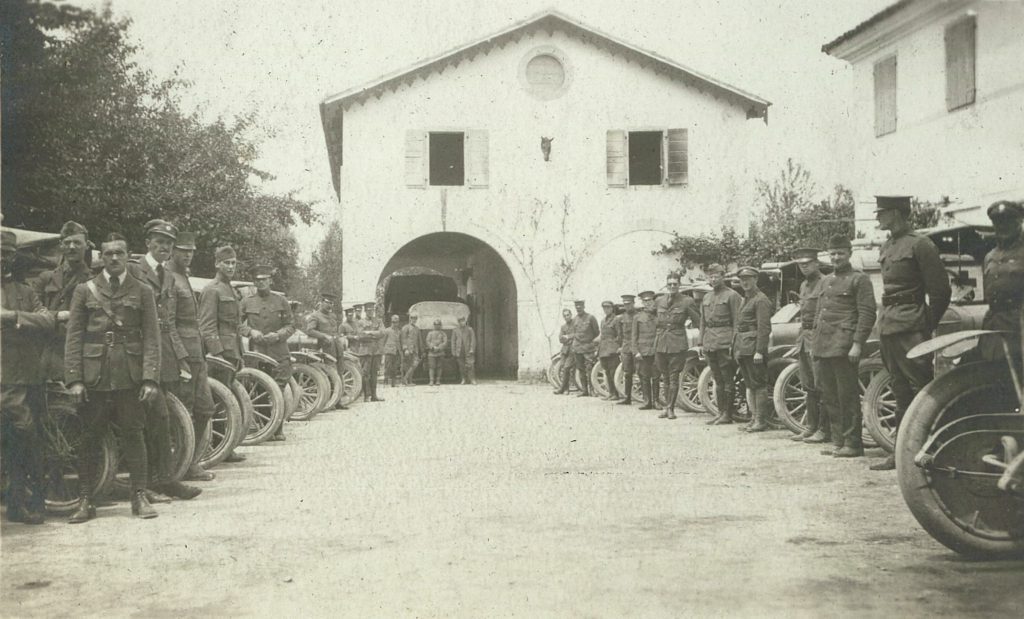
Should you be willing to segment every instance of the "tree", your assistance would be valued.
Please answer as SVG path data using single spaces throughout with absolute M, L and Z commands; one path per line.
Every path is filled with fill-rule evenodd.
M 114 20 L 108 6 L 101 14 L 30 0 L 10 0 L 2 4 L 3 41 L 3 199 L 6 225 L 54 231 L 69 217 L 87 226 L 94 240 L 113 230 L 124 233 L 133 249 L 141 250 L 144 222 L 161 217 L 197 233 L 196 273 L 211 274 L 213 248 L 225 244 L 235 244 L 245 265 L 268 259 L 283 275 L 294 269 L 297 249 L 289 227 L 298 221 L 309 223 L 316 219 L 310 204 L 292 197 L 261 193 L 258 185 L 272 176 L 254 166 L 259 150 L 252 117 L 203 122 L 197 112 L 183 112 L 178 93 L 189 84 L 177 79 L 159 81 L 134 63 L 137 48 L 128 42 L 129 19 Z
M 314 294 L 325 292 L 335 294 L 340 298 L 343 292 L 342 287 L 342 246 L 343 242 L 341 224 L 336 220 L 331 222 L 324 237 L 313 254 L 309 272 L 310 278 L 314 286 Z

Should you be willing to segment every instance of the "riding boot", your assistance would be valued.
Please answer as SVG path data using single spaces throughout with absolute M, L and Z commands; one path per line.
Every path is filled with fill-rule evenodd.
M 767 416 L 768 405 L 766 389 L 760 388 L 752 392 L 752 396 L 751 400 L 754 405 L 754 409 L 753 415 L 754 423 L 748 428 L 747 432 L 754 433 L 768 431 L 770 427 L 767 422 Z
M 633 378 L 633 373 L 629 372 L 624 372 L 624 377 L 625 381 L 624 388 L 625 392 L 624 397 L 618 404 L 624 405 L 628 405 L 632 404 Z
M 185 475 L 185 479 L 191 481 L 211 481 L 215 478 L 215 474 L 206 470 L 200 463 L 202 455 L 201 451 L 203 435 L 210 422 L 210 417 L 199 417 L 194 419 L 193 423 L 195 431 L 195 455 L 193 461 Z
M 137 489 L 133 488 L 131 499 L 131 509 L 133 515 L 143 519 L 157 518 L 158 514 L 149 503 L 146 497 L 144 489 Z
M 660 403 L 660 395 L 663 383 L 659 377 L 651 378 L 651 403 L 655 411 L 656 410 L 662 410 L 662 407 Z
M 570 376 L 568 371 L 564 370 L 560 372 L 560 385 L 559 389 L 554 391 L 555 394 L 567 394 L 569 390 L 569 384 Z
M 819 405 L 820 395 L 815 391 L 807 391 L 805 403 L 806 411 L 804 420 L 805 430 L 802 432 L 790 438 L 790 440 L 801 442 L 814 436 L 818 433 L 820 424 L 819 418 L 820 412 Z
M 79 504 L 68 520 L 70 524 L 82 523 L 96 517 L 96 508 L 93 501 L 92 492 L 94 485 L 94 464 L 98 456 L 93 446 L 94 441 L 92 436 L 87 435 L 82 443 L 79 452 L 78 472 Z
M 581 383 L 580 388 L 581 392 L 576 397 L 589 397 L 593 394 L 590 393 L 589 376 L 589 372 L 580 372 L 580 381 Z
M 652 388 L 651 379 L 644 377 L 642 377 L 640 382 L 643 401 L 643 404 L 640 408 L 640 410 L 653 410 L 651 390 Z

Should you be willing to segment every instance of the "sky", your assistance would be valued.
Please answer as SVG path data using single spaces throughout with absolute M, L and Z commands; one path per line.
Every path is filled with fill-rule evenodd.
M 829 153 L 843 134 L 843 111 L 851 85 L 847 64 L 822 53 L 820 47 L 895 1 L 891 0 L 542 0 L 334 0 L 110 0 L 114 15 L 132 18 L 131 35 L 142 50 L 137 62 L 160 78 L 176 75 L 191 82 L 182 100 L 209 119 L 255 113 L 263 146 L 258 166 L 277 177 L 264 188 L 273 193 L 295 192 L 296 197 L 314 202 L 327 222 L 338 216 L 319 116 L 319 102 L 325 97 L 477 39 L 544 10 L 555 9 L 590 26 L 771 101 L 765 151 L 772 154 L 762 164 L 766 175 L 779 168 L 788 156 L 806 165 L 824 194 L 838 181 Z M 324 226 L 296 228 L 303 255 L 307 257 L 323 234 Z M 78 0 L 75 4 L 98 9 L 104 0 Z

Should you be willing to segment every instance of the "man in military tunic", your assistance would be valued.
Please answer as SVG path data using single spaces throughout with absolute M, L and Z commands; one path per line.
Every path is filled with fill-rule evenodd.
M 588 397 L 592 395 L 589 382 L 591 370 L 596 359 L 597 344 L 595 340 L 599 337 L 599 326 L 595 317 L 586 312 L 584 300 L 575 300 L 574 305 L 577 313 L 572 322 L 573 334 L 572 351 L 575 358 L 575 365 L 579 369 L 581 393 L 576 397 Z
M 472 327 L 468 325 L 466 317 L 459 317 L 457 327 L 453 330 L 451 340 L 451 350 L 459 368 L 462 385 L 476 384 L 475 375 L 475 362 L 476 340 L 475 333 Z
M 121 447 L 130 476 L 132 514 L 142 518 L 157 517 L 145 494 L 147 483 L 147 452 L 144 430 L 147 417 L 145 409 L 159 397 L 160 347 L 159 319 L 153 289 L 127 274 L 128 257 L 127 244 L 123 237 L 115 233 L 108 236 L 101 246 L 103 269 L 99 275 L 76 288 L 72 298 L 65 350 L 65 380 L 69 394 L 79 405 L 85 433 L 79 454 L 79 506 L 69 519 L 70 523 L 82 523 L 97 516 L 92 494 L 95 483 L 95 467 L 101 444 L 108 432 L 111 419 L 115 420 L 120 430 Z
M 560 387 L 553 393 L 558 394 L 568 394 L 570 381 L 572 373 L 575 369 L 575 359 L 572 353 L 572 342 L 573 314 L 571 310 L 567 309 L 563 309 L 562 313 L 563 319 L 563 323 L 560 328 L 559 335 L 559 342 L 561 343 L 560 358 L 561 362 L 560 367 Z
M 43 412 L 45 398 L 44 387 L 47 379 L 45 361 L 39 353 L 54 331 L 54 315 L 43 306 L 31 287 L 14 279 L 13 270 L 18 238 L 12 231 L 1 231 L 0 236 L 0 269 L 2 277 L 0 324 L 0 419 L 5 437 L 5 464 L 9 466 L 10 484 L 7 495 L 7 521 L 41 525 L 44 521 L 44 474 L 42 446 L 37 423 Z
M 214 474 L 202 468 L 199 463 L 203 456 L 201 449 L 203 437 L 215 412 L 214 404 L 208 380 L 208 369 L 202 337 L 199 330 L 198 315 L 198 303 L 189 279 L 189 269 L 196 249 L 194 232 L 179 231 L 173 247 L 171 258 L 166 264 L 167 272 L 173 279 L 176 297 L 175 308 L 175 326 L 178 337 L 187 354 L 185 360 L 190 378 L 179 382 L 176 394 L 191 414 L 194 428 L 196 449 L 194 459 L 186 476 L 186 480 L 207 481 L 214 479 Z
M 334 310 L 338 300 L 336 295 L 325 292 L 320 295 L 316 310 L 305 317 L 302 327 L 307 335 L 317 340 L 319 350 L 335 358 L 337 371 L 341 376 L 344 372 L 344 352 L 347 347 L 346 341 L 336 320 Z M 339 404 L 338 409 L 347 410 L 347 406 Z
M 717 264 L 712 264 L 705 270 L 713 290 L 703 296 L 701 307 L 700 336 L 701 349 L 707 360 L 715 381 L 715 394 L 719 415 L 706 423 L 710 425 L 732 424 L 735 404 L 735 388 L 734 377 L 737 369 L 733 359 L 731 350 L 735 337 L 735 327 L 739 321 L 739 315 L 742 299 L 739 294 L 726 285 L 724 268 Z
M 146 436 L 149 462 L 150 490 L 147 495 L 151 502 L 165 502 L 163 495 L 183 499 L 191 499 L 201 493 L 201 489 L 183 484 L 172 478 L 172 456 L 170 438 L 170 421 L 166 394 L 178 392 L 181 373 L 188 374 L 187 353 L 176 331 L 176 294 L 173 276 L 167 273 L 165 264 L 170 258 L 177 233 L 177 227 L 161 219 L 153 219 L 144 225 L 147 252 L 139 262 L 127 265 L 129 274 L 150 287 L 154 292 L 160 333 L 160 391 L 147 409 Z
M 742 430 L 753 433 L 768 430 L 767 360 L 771 326 L 772 303 L 756 284 L 760 272 L 750 265 L 739 268 L 737 274 L 744 293 L 736 326 L 732 351 L 743 377 L 746 389 L 746 400 L 752 419 Z
M 655 360 L 666 387 L 666 407 L 660 418 L 675 419 L 675 406 L 679 385 L 679 377 L 685 363 L 686 353 L 689 348 L 689 342 L 686 330 L 686 323 L 688 319 L 695 325 L 699 325 L 700 317 L 696 304 L 692 297 L 680 293 L 680 278 L 676 273 L 670 273 L 665 280 L 668 293 L 656 301 L 655 307 L 656 327 L 655 350 Z
M 910 223 L 911 205 L 909 196 L 877 196 L 876 216 L 880 229 L 888 231 L 890 236 L 879 250 L 883 285 L 882 307 L 878 317 L 882 360 L 891 377 L 893 394 L 896 400 L 895 421 L 898 427 L 907 408 L 918 391 L 931 381 L 933 374 L 931 354 L 909 360 L 906 355 L 911 348 L 931 338 L 950 302 L 951 286 L 937 248 L 931 240 L 914 232 Z M 871 470 L 891 470 L 895 468 L 895 454 L 890 454 L 885 461 L 871 466 Z
M 400 343 L 402 354 L 402 381 L 404 385 L 413 385 L 412 376 L 421 362 L 422 354 L 420 338 L 420 330 L 417 325 L 418 314 L 410 311 L 408 323 L 400 329 Z
M 821 399 L 817 380 L 815 376 L 815 365 L 811 347 L 815 330 L 818 301 L 821 295 L 824 280 L 818 259 L 819 250 L 814 248 L 804 248 L 795 250 L 793 256 L 804 279 L 800 286 L 800 326 L 797 337 L 796 346 L 801 384 L 806 394 L 805 403 L 804 431 L 790 438 L 792 440 L 815 444 L 831 441 L 831 432 L 828 414 L 822 415 L 820 405 Z
M 396 314 L 391 316 L 390 320 L 390 324 L 385 330 L 384 336 L 381 340 L 381 348 L 384 358 L 384 369 L 385 377 L 390 387 L 395 387 L 401 368 L 401 352 L 400 335 L 399 316 Z
M 68 221 L 61 227 L 60 234 L 61 261 L 56 269 L 42 272 L 32 285 L 37 296 L 41 302 L 56 317 L 55 327 L 43 343 L 41 354 L 48 379 L 52 381 L 63 381 L 64 373 L 64 350 L 66 333 L 65 324 L 67 320 L 72 296 L 76 286 L 93 278 L 88 264 L 87 257 L 89 251 L 88 232 L 84 226 L 73 221 Z
M 832 237 L 828 248 L 834 270 L 823 282 L 817 309 L 816 328 L 812 344 L 824 406 L 830 416 L 831 436 L 834 449 L 822 451 L 822 454 L 845 458 L 863 456 L 862 431 L 862 418 L 858 369 L 864 346 L 875 322 L 876 308 L 873 286 L 869 276 L 851 267 L 852 246 L 850 240 L 841 234 Z
M 985 256 L 983 282 L 985 294 L 989 301 L 989 308 L 982 322 L 982 328 L 1010 332 L 1005 336 L 983 336 L 979 344 L 979 352 L 984 360 L 1004 359 L 1003 340 L 1008 344 L 1011 355 L 1016 361 L 1015 368 L 1020 368 L 1021 352 L 1021 307 L 1024 302 L 1024 234 L 1021 229 L 1024 216 L 1024 204 L 1008 201 L 999 201 L 989 206 L 987 213 L 993 224 L 997 246 Z
M 242 321 L 238 334 L 249 338 L 249 345 L 254 351 L 269 356 L 279 364 L 273 369 L 274 379 L 282 389 L 286 389 L 292 374 L 291 360 L 287 340 L 295 331 L 294 321 L 289 302 L 281 295 L 276 294 L 271 291 L 272 266 L 261 265 L 254 268 L 254 281 L 257 293 L 243 299 L 239 305 Z M 284 441 L 283 421 L 270 440 L 275 441 Z
M 660 410 L 659 399 L 659 383 L 660 373 L 655 362 L 655 342 L 657 329 L 655 304 L 656 298 L 656 292 L 648 290 L 639 293 L 643 306 L 642 310 L 637 313 L 633 320 L 631 334 L 631 346 L 639 358 L 638 368 L 640 376 L 642 395 L 645 401 L 639 410 Z
M 376 304 L 371 302 L 363 305 L 365 315 L 363 319 L 355 319 L 355 331 L 353 338 L 356 343 L 352 351 L 359 357 L 362 371 L 363 391 L 363 402 L 372 402 L 383 401 L 377 395 L 376 391 L 377 377 L 380 367 L 378 351 L 378 342 L 384 334 L 383 324 L 374 316 Z
M 240 300 L 237 292 L 231 283 L 237 268 L 237 254 L 231 246 L 223 246 L 215 249 L 215 267 L 217 271 L 214 280 L 205 286 L 200 294 L 198 319 L 200 332 L 207 353 L 224 361 L 236 369 L 240 367 L 242 356 L 242 348 L 239 336 L 241 317 L 239 309 Z M 231 385 L 234 380 L 235 371 L 227 370 L 215 366 L 209 368 L 209 373 L 226 385 Z M 240 462 L 246 460 L 244 455 L 232 452 L 226 459 L 227 462 Z
M 605 399 L 610 400 L 619 400 L 620 396 L 614 382 L 614 376 L 619 360 L 619 353 L 622 338 L 621 329 L 621 324 L 614 310 L 614 304 L 610 301 L 603 301 L 602 306 L 605 315 L 602 321 L 597 356 L 604 371 L 609 394 Z
M 622 405 L 632 405 L 633 380 L 635 371 L 635 350 L 632 339 L 633 322 L 636 315 L 635 295 L 625 294 L 621 296 L 623 313 L 618 316 L 619 322 L 620 344 L 619 354 L 621 365 L 623 369 L 625 394 L 623 399 L 616 404 Z
M 439 385 L 442 377 L 443 369 L 441 366 L 448 344 L 448 337 L 442 329 L 442 323 L 440 319 L 435 319 L 432 330 L 427 333 L 425 340 L 427 351 L 428 373 L 430 381 L 430 385 Z

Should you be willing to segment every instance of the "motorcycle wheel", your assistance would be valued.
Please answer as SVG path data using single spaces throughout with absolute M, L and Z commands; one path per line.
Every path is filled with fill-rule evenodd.
M 262 443 L 275 433 L 284 421 L 285 411 L 285 402 L 283 392 L 272 377 L 258 369 L 246 367 L 236 372 L 236 378 L 244 387 L 252 404 L 253 410 L 252 422 L 240 445 L 250 446 Z
M 237 379 L 232 379 L 231 390 L 239 406 L 242 415 L 241 428 L 229 450 L 229 454 L 241 444 L 251 427 L 254 415 L 254 408 L 251 399 L 245 386 L 240 383 Z
M 1024 418 L 1005 362 L 1001 360 L 967 364 L 942 375 L 924 387 L 910 405 L 901 426 L 896 445 L 897 477 L 902 494 L 914 517 L 931 536 L 950 549 L 967 556 L 989 559 L 1024 556 L 1024 499 L 999 490 L 995 485 L 1002 471 L 981 459 L 986 456 L 1001 455 L 1006 460 L 1000 440 L 1005 435 L 1015 436 L 1019 444 L 1024 443 Z M 915 459 L 930 437 L 939 431 L 945 435 L 929 449 L 927 468 L 917 465 Z M 986 415 L 1005 415 L 1000 423 Z M 966 420 L 952 428 L 948 425 L 958 420 Z
M 203 441 L 205 448 L 199 461 L 200 466 L 208 469 L 221 463 L 229 454 L 233 445 L 237 443 L 239 434 L 244 433 L 242 409 L 239 403 L 231 389 L 216 379 L 210 378 L 208 380 L 214 404 L 214 413 L 205 432 L 206 437 Z
M 703 406 L 710 414 L 719 415 L 716 399 L 714 394 L 715 382 L 710 366 L 704 368 L 700 375 L 697 388 L 700 401 Z M 735 401 L 733 421 L 746 422 L 752 420 L 747 405 L 745 384 L 738 369 L 735 376 Z
M 193 423 L 190 414 L 183 404 L 174 394 L 165 392 L 165 397 L 168 411 L 170 451 L 169 476 L 170 481 L 179 481 L 183 479 L 192 463 L 195 453 L 195 435 Z M 119 429 L 112 424 L 118 447 L 118 463 L 115 476 L 111 484 L 111 489 L 118 496 L 127 496 L 131 487 L 129 475 L 123 452 L 120 446 Z M 150 472 L 151 478 L 154 472 Z
M 307 421 L 311 419 L 325 407 L 331 395 L 330 381 L 325 373 L 315 366 L 303 363 L 292 363 L 292 377 L 297 384 L 298 389 L 295 393 L 295 411 L 292 416 L 295 421 Z
M 594 393 L 601 398 L 606 398 L 610 395 L 610 391 L 608 383 L 608 378 L 603 367 L 598 362 L 593 365 L 590 375 L 590 382 Z
M 694 413 L 703 413 L 707 412 L 700 398 L 698 391 L 698 384 L 700 376 L 706 364 L 694 355 L 686 360 L 679 377 L 679 388 L 676 402 L 685 410 Z
M 874 443 L 891 454 L 895 447 L 895 436 L 897 428 L 896 419 L 896 400 L 891 388 L 891 376 L 882 366 L 878 368 L 868 383 L 864 391 L 861 402 L 864 424 Z M 877 363 L 882 364 L 880 358 Z
M 358 363 L 345 358 L 342 368 L 341 377 L 343 388 L 343 392 L 337 406 L 348 406 L 358 398 L 362 389 L 362 374 Z
M 78 453 L 84 438 L 84 426 L 75 406 L 61 393 L 50 391 L 47 395 L 47 409 L 41 420 L 40 427 L 43 448 L 44 496 L 45 507 L 48 512 L 56 514 L 70 513 L 78 506 L 79 498 L 78 475 Z M 96 477 L 92 495 L 96 496 L 106 492 L 115 474 L 117 463 L 116 443 L 109 433 L 104 439 L 97 454 Z
M 343 395 L 344 387 L 340 374 L 335 365 L 327 363 L 316 364 L 316 367 L 325 373 L 329 379 L 330 387 L 330 396 L 324 407 L 324 411 L 329 411 L 335 408 Z
M 776 380 L 773 389 L 773 399 L 775 410 L 781 422 L 793 433 L 800 434 L 806 429 L 806 392 L 800 379 L 799 364 L 791 364 L 783 369 Z

